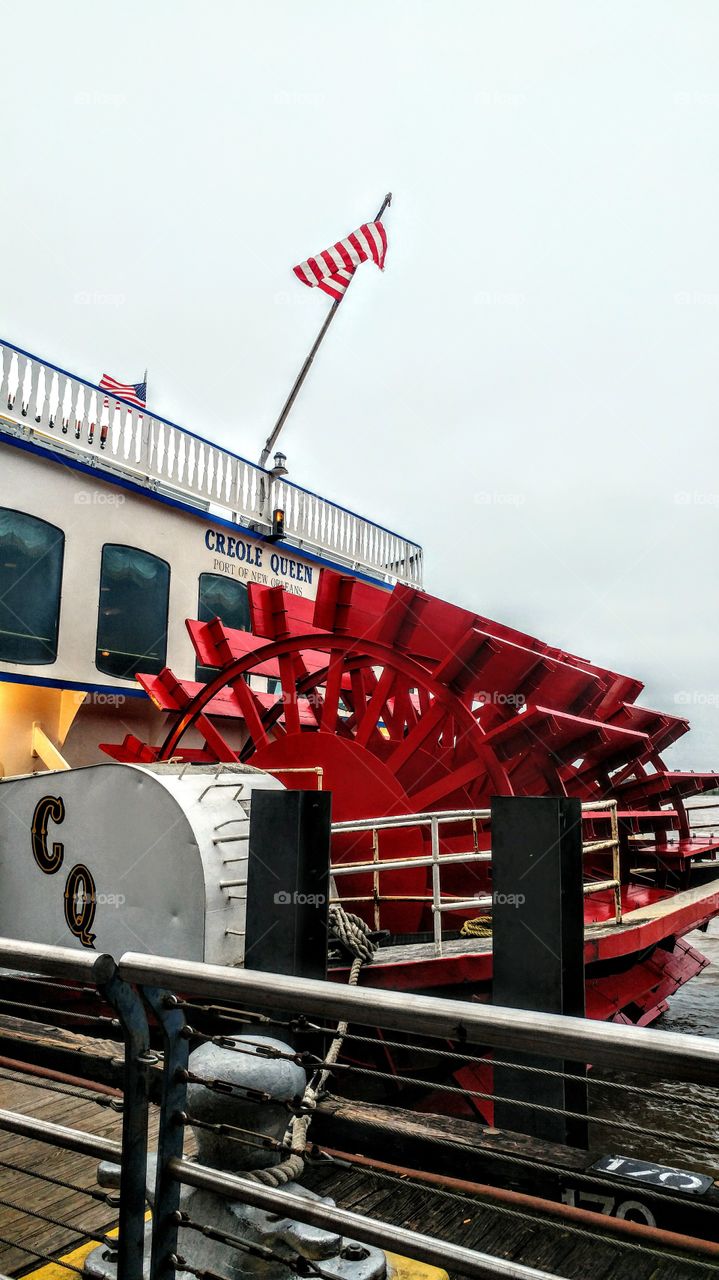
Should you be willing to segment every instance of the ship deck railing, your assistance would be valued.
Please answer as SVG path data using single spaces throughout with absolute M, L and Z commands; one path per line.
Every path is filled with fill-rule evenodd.
M 264 535 L 272 534 L 274 510 L 283 510 L 285 542 L 391 584 L 397 581 L 418 587 L 422 585 L 422 548 L 417 543 L 240 456 L 151 411 L 109 394 L 97 385 L 0 338 L 0 432 L 21 435 L 54 452 L 91 467 L 108 476 L 118 476 Z
M 363 894 L 344 894 L 335 889 L 332 900 L 344 906 L 372 904 L 374 930 L 382 930 L 382 903 L 409 901 L 431 904 L 434 951 L 437 956 L 443 955 L 443 913 L 486 913 L 485 924 L 490 921 L 494 900 L 491 894 L 460 897 L 442 891 L 442 868 L 459 865 L 491 864 L 491 850 L 479 848 L 480 833 L 490 831 L 491 810 L 486 808 L 432 811 L 411 815 L 388 816 L 332 823 L 332 835 L 369 834 L 372 844 L 372 860 L 332 862 L 332 875 L 335 881 L 347 876 L 373 875 L 372 892 Z M 612 876 L 586 879 L 583 888 L 585 897 L 597 893 L 612 893 L 614 923 L 622 924 L 620 848 L 617 799 L 581 803 L 582 818 L 592 824 L 609 823 L 607 838 L 583 840 L 583 855 L 608 854 L 611 858 Z M 396 857 L 381 857 L 380 846 L 381 833 L 405 830 L 424 831 L 429 829 L 430 852 Z M 431 892 L 424 894 L 388 894 L 382 892 L 381 877 L 387 873 L 421 867 L 431 868 Z M 440 828 L 469 828 L 472 846 L 466 851 L 442 852 Z

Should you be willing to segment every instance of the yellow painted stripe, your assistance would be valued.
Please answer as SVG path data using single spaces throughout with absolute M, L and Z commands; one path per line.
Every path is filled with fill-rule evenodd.
M 423 1262 L 408 1258 L 385 1251 L 388 1264 L 388 1280 L 449 1280 L 448 1274 L 445 1270 Z
M 98 1241 L 89 1241 L 56 1261 L 57 1262 L 45 1264 L 37 1269 L 24 1274 L 23 1280 L 69 1280 L 76 1273 L 63 1266 L 63 1262 L 68 1262 L 77 1267 L 82 1267 L 86 1257 L 102 1242 Z M 107 1235 L 117 1236 L 117 1227 Z

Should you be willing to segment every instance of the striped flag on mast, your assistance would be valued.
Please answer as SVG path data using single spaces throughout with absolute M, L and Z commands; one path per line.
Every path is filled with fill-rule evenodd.
M 147 392 L 147 368 L 142 382 L 137 384 L 128 384 L 120 382 L 107 373 L 103 375 L 98 385 L 100 389 L 110 393 L 116 400 L 114 413 L 116 421 L 121 409 L 119 400 L 127 402 L 137 408 L 142 409 L 146 408 Z M 104 450 L 110 431 L 110 404 L 107 396 L 104 400 L 100 424 L 100 448 Z M 92 443 L 94 432 L 94 423 L 90 431 L 90 443 Z M 144 419 L 144 415 L 140 413 L 139 418 L 141 423 Z
M 387 192 L 374 220 L 365 224 L 330 248 L 294 267 L 294 273 L 301 282 L 309 287 L 317 287 L 334 299 L 316 338 L 293 385 L 275 424 L 263 447 L 259 462 L 260 467 L 264 468 L 318 351 L 358 266 L 371 258 L 382 271 L 387 249 L 387 238 L 381 217 L 392 202 L 392 192 Z
M 382 221 L 376 220 L 362 226 L 328 249 L 294 267 L 294 273 L 302 283 L 310 287 L 317 287 L 337 301 L 341 300 L 358 266 L 371 258 L 382 271 L 387 249 L 387 237 Z
M 140 384 L 126 384 L 117 380 L 109 375 L 104 374 L 99 383 L 99 388 L 109 393 L 113 396 L 128 402 L 139 408 L 145 408 L 147 395 L 147 374 Z

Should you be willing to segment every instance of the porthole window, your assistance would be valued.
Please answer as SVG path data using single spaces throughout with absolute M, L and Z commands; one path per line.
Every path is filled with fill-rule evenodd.
M 248 631 L 250 628 L 250 616 L 248 594 L 246 585 L 228 576 L 207 573 L 200 575 L 197 619 L 202 622 L 208 622 L 218 616 L 228 628 Z M 205 666 L 197 662 L 195 680 L 205 683 L 215 676 L 218 668 Z
M 65 534 L 59 528 L 38 518 L 17 511 L 0 508 L 0 660 L 20 664 L 37 665 L 54 663 L 57 655 L 60 603 Z
M 158 674 L 166 662 L 170 567 L 164 560 L 140 549 L 116 544 L 105 544 L 102 554 L 96 657 L 96 667 L 104 673 L 126 679 L 134 678 L 138 673 Z

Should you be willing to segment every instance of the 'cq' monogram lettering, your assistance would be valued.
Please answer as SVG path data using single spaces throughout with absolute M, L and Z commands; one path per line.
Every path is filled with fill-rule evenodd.
M 96 934 L 90 933 L 96 912 L 96 886 L 92 874 L 84 864 L 78 863 L 73 866 L 67 876 L 64 892 L 64 913 L 67 926 L 75 937 L 86 947 L 93 947 Z M 31 829 L 31 846 L 36 863 L 45 874 L 52 875 L 59 871 L 64 859 L 64 843 L 57 841 L 48 846 L 48 822 L 62 823 L 65 816 L 65 807 L 62 797 L 46 796 L 39 800 L 34 810 Z
M 96 935 L 89 932 L 94 920 L 96 909 L 95 883 L 90 871 L 82 864 L 75 864 L 68 875 L 64 892 L 64 905 L 65 919 L 69 929 L 85 946 L 92 947 Z
M 47 837 L 48 820 L 52 819 L 55 824 L 63 823 L 65 812 L 64 802 L 61 797 L 45 796 L 37 803 L 33 816 L 31 832 L 31 839 L 34 858 L 41 870 L 47 874 L 54 874 L 60 869 L 64 856 L 64 845 L 60 842 L 53 843 L 51 852 L 48 848 Z

